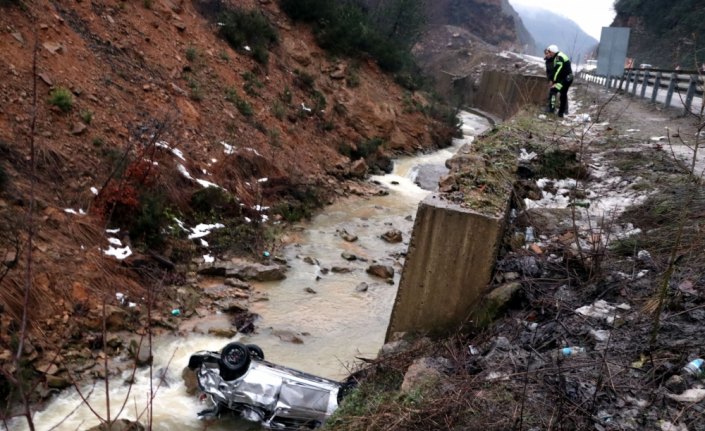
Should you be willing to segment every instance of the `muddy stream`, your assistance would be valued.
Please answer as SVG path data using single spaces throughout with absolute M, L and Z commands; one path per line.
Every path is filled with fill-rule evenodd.
M 290 266 L 285 281 L 255 284 L 253 288 L 270 299 L 252 303 L 251 311 L 260 315 L 254 335 L 237 335 L 233 340 L 259 344 L 267 360 L 328 378 L 343 379 L 357 357 L 374 358 L 384 340 L 418 203 L 429 193 L 415 184 L 435 184 L 445 169 L 444 162 L 462 145 L 490 126 L 485 119 L 462 111 L 464 138 L 455 140 L 451 147 L 430 154 L 396 160 L 394 173 L 370 178 L 388 187 L 389 195 L 383 196 L 346 198 L 327 207 L 310 221 L 289 233 L 288 245 L 277 253 L 285 257 Z M 220 350 L 229 340 L 199 333 L 200 328 L 229 323 L 228 315 L 216 315 L 187 323 L 188 336 L 164 336 L 155 340 L 154 379 L 155 390 L 161 373 L 166 373 L 165 381 L 157 391 L 154 401 L 153 429 L 160 430 L 236 430 L 260 429 L 257 425 L 231 420 L 220 420 L 207 424 L 197 419 L 197 412 L 205 408 L 195 396 L 187 394 L 180 374 L 191 353 L 200 350 Z M 38 430 L 81 430 L 98 424 L 98 420 L 74 390 L 66 390 L 49 403 L 44 410 L 35 414 L 34 421 Z M 148 423 L 144 412 L 150 390 L 149 369 L 138 370 L 133 387 L 124 383 L 132 371 L 110 381 L 110 411 L 113 419 L 127 398 L 121 418 L 134 419 L 142 414 L 141 423 Z M 106 402 L 104 381 L 93 387 L 82 388 L 92 407 L 105 418 Z M 367 274 L 366 269 L 373 261 L 395 267 L 394 285 Z M 403 232 L 403 242 L 396 244 L 388 244 L 379 236 L 393 228 Z M 359 238 L 354 242 L 347 242 L 338 234 L 343 229 Z M 354 254 L 358 260 L 347 261 L 340 256 L 343 251 Z M 349 268 L 350 273 L 335 273 L 329 270 L 335 266 Z M 20 420 L 12 429 L 28 429 Z M 315 259 L 314 264 L 304 262 L 305 256 Z M 366 292 L 357 286 L 367 283 Z

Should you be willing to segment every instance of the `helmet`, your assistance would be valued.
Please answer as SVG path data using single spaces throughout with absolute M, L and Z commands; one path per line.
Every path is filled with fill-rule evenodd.
M 552 44 L 545 49 L 548 51 L 549 51 L 553 53 L 558 53 L 559 51 L 558 47 L 556 45 Z

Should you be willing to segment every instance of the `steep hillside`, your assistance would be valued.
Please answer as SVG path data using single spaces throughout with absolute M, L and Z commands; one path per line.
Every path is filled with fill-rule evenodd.
M 555 44 L 572 58 L 574 62 L 583 62 L 596 48 L 598 41 L 583 31 L 574 21 L 544 9 L 520 5 L 515 5 L 514 7 L 538 45 L 532 54 L 542 56 L 543 49 L 551 44 Z
M 143 299 L 147 288 L 159 284 L 158 301 L 174 295 L 190 262 L 205 259 L 201 256 L 258 255 L 273 245 L 270 232 L 281 222 L 299 219 L 337 196 L 363 189 L 353 183 L 371 172 L 390 168 L 390 156 L 449 144 L 452 129 L 423 113 L 434 110 L 422 96 L 403 91 L 371 61 L 331 57 L 318 47 L 308 27 L 291 22 L 273 1 L 108 0 L 65 2 L 3 1 L 0 5 L 0 67 L 4 76 L 0 83 L 0 267 L 1 365 L 12 358 L 25 309 L 32 335 L 27 354 L 59 349 L 71 343 L 86 347 L 91 331 L 100 331 L 101 302 L 114 303 L 118 291 Z M 205 241 L 200 238 L 198 224 L 223 224 Z M 124 260 L 113 257 L 120 249 Z
M 529 34 L 514 19 L 508 12 L 512 9 L 507 0 L 441 0 L 433 2 L 427 2 L 429 31 L 441 26 L 450 25 L 465 29 L 485 42 L 501 49 L 513 49 L 520 50 L 525 45 L 531 45 L 533 41 L 524 39 Z
M 700 38 L 705 32 L 705 4 L 697 0 L 616 0 L 615 5 L 616 15 L 612 27 L 631 27 L 628 56 L 635 59 L 635 64 L 648 63 L 661 68 L 672 68 L 679 64 L 683 70 L 694 70 L 705 61 L 704 41 Z

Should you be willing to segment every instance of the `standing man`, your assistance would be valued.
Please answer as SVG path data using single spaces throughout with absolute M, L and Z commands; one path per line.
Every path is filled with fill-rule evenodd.
M 567 95 L 569 87 L 572 83 L 573 79 L 572 69 L 570 59 L 567 55 L 559 51 L 557 45 L 551 45 L 545 50 L 548 51 L 546 58 L 553 60 L 552 65 L 553 69 L 551 72 L 552 76 L 549 78 L 551 82 L 551 87 L 549 93 L 549 101 L 548 112 L 553 113 L 556 107 L 556 95 L 560 93 L 560 106 L 558 110 L 558 116 L 563 117 L 568 111 L 568 99 Z M 548 72 L 548 62 L 547 64 L 547 74 Z

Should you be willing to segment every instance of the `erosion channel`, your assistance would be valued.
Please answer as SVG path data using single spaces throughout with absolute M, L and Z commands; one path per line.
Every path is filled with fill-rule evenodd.
M 430 192 L 416 185 L 435 185 L 445 170 L 444 162 L 459 148 L 490 127 L 486 119 L 461 111 L 463 137 L 454 141 L 451 147 L 430 154 L 396 160 L 393 174 L 370 178 L 386 187 L 388 194 L 369 197 L 353 197 L 337 201 L 311 220 L 288 233 L 288 245 L 280 252 L 290 267 L 284 281 L 255 284 L 252 288 L 269 299 L 251 304 L 251 311 L 259 314 L 254 334 L 235 336 L 234 340 L 258 344 L 269 361 L 328 378 L 343 379 L 357 357 L 375 358 L 384 340 L 418 203 Z M 219 350 L 230 340 L 206 334 L 200 328 L 220 324 L 229 325 L 228 315 L 216 315 L 190 321 L 181 326 L 187 336 L 160 337 L 154 341 L 153 389 L 157 390 L 153 405 L 154 430 L 201 430 L 205 426 L 196 416 L 203 406 L 195 396 L 187 394 L 180 374 L 190 355 L 197 350 Z M 85 429 L 99 423 L 90 409 L 81 403 L 81 397 L 73 390 L 65 390 L 34 417 L 38 430 L 66 430 Z M 115 416 L 126 398 L 128 402 L 120 417 L 133 419 L 142 414 L 150 389 L 149 369 L 138 369 L 133 386 L 127 385 L 131 370 L 110 381 L 111 417 Z M 84 387 L 81 392 L 89 399 L 92 408 L 105 417 L 105 383 L 99 382 L 93 387 Z M 367 274 L 366 270 L 373 262 L 394 267 L 393 283 Z M 257 429 L 257 426 L 237 421 L 221 420 L 208 425 L 209 430 Z M 394 228 L 402 232 L 402 242 L 387 243 L 380 236 Z M 346 241 L 341 236 L 343 230 L 359 238 L 355 241 Z M 356 257 L 345 259 L 340 255 L 345 252 Z M 165 373 L 166 377 L 158 389 L 159 377 Z M 18 428 L 26 426 L 18 421 Z

